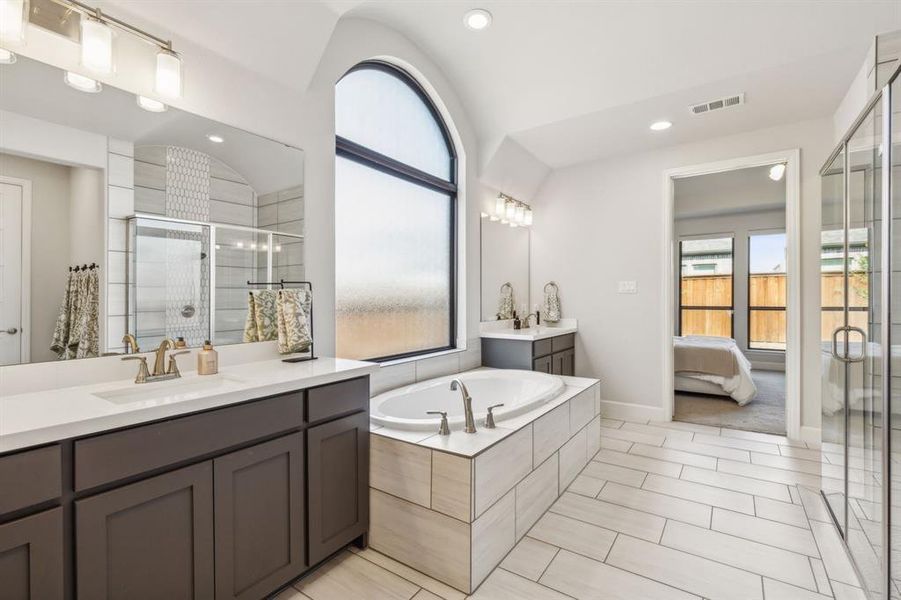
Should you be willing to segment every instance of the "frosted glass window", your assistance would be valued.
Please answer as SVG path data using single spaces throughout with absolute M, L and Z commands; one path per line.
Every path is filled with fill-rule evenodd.
M 448 193 L 430 189 L 340 156 L 336 160 L 336 286 L 337 354 L 342 357 L 362 359 L 384 358 L 450 347 L 451 339 L 453 238 L 452 234 L 453 196 Z
M 419 93 L 412 86 L 416 84 L 406 80 L 402 74 L 393 74 L 391 68 L 366 65 L 347 74 L 337 83 L 335 115 L 336 135 L 446 181 L 452 181 L 452 157 L 441 125 Z

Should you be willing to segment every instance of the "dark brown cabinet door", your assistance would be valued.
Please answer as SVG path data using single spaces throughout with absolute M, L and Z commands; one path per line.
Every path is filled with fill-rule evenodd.
M 369 515 L 368 491 L 368 454 L 369 418 L 367 413 L 363 412 L 309 429 L 307 433 L 308 485 L 308 510 L 309 562 L 314 565 L 367 531 Z
M 214 459 L 216 595 L 217 600 L 258 599 L 300 575 L 305 565 L 304 549 L 303 452 L 303 434 L 299 432 Z
M 574 350 L 570 349 L 560 353 L 561 357 L 561 374 L 565 376 L 574 376 Z
M 202 600 L 214 598 L 213 533 L 213 465 L 207 461 L 76 501 L 76 569 L 78 598 L 82 600 L 158 600 Z
M 63 520 L 61 507 L 0 525 L 0 597 L 4 600 L 57 600 L 64 597 L 63 578 Z
M 546 373 L 552 373 L 552 356 L 545 356 L 540 358 L 534 359 L 533 364 L 533 371 L 536 371 Z

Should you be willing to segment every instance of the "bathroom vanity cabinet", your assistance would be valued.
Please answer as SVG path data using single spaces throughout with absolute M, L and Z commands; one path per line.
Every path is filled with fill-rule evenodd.
M 530 370 L 559 375 L 574 376 L 574 332 L 561 335 L 534 340 L 521 339 L 482 338 L 482 364 L 487 367 Z
M 368 521 L 369 380 L 367 376 L 85 437 L 0 456 L 0 597 L 4 600 L 143 598 L 258 599 L 271 594 L 351 542 L 365 546 Z

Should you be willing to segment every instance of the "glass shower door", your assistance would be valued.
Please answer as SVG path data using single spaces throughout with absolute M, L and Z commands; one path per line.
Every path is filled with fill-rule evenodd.
M 846 260 L 845 237 L 845 155 L 842 150 L 822 173 L 821 210 L 821 334 L 822 460 L 824 464 L 844 465 L 845 458 L 846 408 L 845 400 L 847 375 L 847 366 L 842 358 L 844 351 L 844 339 L 843 328 L 847 326 L 845 304 Z M 823 480 L 822 487 L 824 496 L 843 536 L 846 526 L 845 520 L 846 494 L 844 468 L 835 469 L 834 477 Z
M 878 102 L 863 120 L 848 142 L 847 181 L 848 253 L 846 265 L 848 321 L 847 334 L 847 455 L 846 477 L 848 494 L 846 542 L 867 588 L 875 597 L 884 597 L 883 560 L 882 464 L 883 405 L 882 382 L 883 335 L 882 326 L 883 306 L 880 292 L 882 287 L 883 238 L 881 178 L 881 148 L 882 103 Z

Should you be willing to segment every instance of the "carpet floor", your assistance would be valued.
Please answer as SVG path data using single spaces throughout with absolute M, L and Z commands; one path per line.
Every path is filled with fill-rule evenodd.
M 679 392 L 675 392 L 675 409 L 674 420 L 741 430 L 785 435 L 785 372 L 756 370 L 751 373 L 759 394 L 754 399 L 743 407 L 727 397 Z

